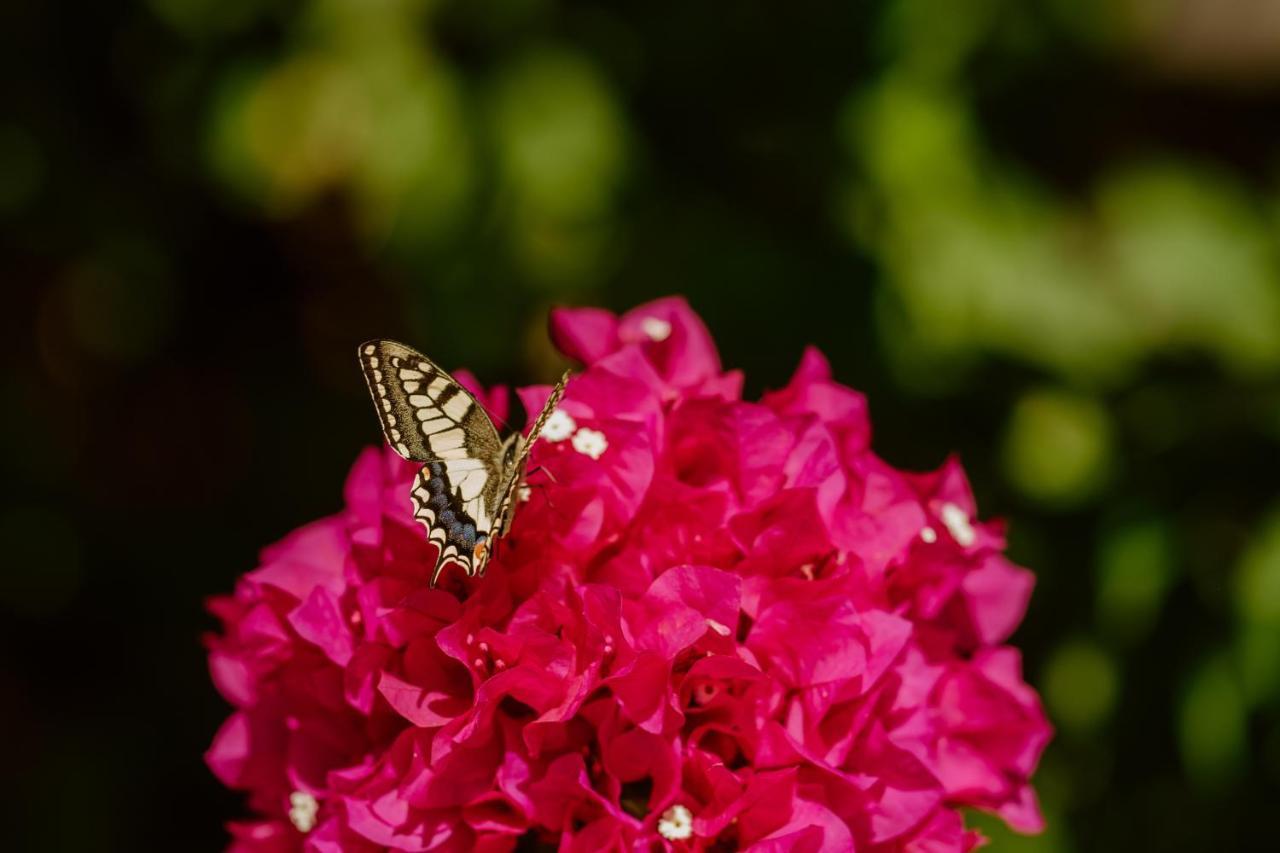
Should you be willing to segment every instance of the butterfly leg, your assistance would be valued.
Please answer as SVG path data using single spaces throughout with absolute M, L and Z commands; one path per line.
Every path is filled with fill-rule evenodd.
M 528 471 L 525 477 L 526 481 L 535 474 L 541 472 L 545 473 L 548 479 L 553 483 L 558 485 L 558 481 L 549 468 L 543 465 L 539 465 Z

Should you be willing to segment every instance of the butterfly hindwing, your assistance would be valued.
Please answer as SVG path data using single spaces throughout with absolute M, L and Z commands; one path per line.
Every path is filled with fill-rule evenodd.
M 439 548 L 430 583 L 435 586 L 444 565 L 451 560 L 458 563 L 469 577 L 477 573 L 476 558 L 480 557 L 482 567 L 491 525 L 490 517 L 484 494 L 478 493 L 468 499 L 458 482 L 479 470 L 451 461 L 427 463 L 419 472 L 411 492 L 414 517 L 426 527 L 429 540 Z

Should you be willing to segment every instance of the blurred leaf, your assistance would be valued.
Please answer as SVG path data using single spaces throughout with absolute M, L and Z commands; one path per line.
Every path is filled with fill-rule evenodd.
M 998 0 L 969 0 L 941 5 L 925 0 L 897 0 L 888 4 L 884 13 L 879 38 L 886 50 L 895 54 L 915 74 L 925 79 L 939 78 L 954 73 L 993 25 L 999 6 Z
M 259 195 L 258 201 L 272 214 L 289 215 L 350 174 L 367 130 L 368 111 L 356 83 L 341 65 L 319 55 L 297 57 L 275 68 L 256 73 L 255 79 L 238 78 L 221 103 L 218 133 L 217 163 L 230 170 L 225 177 L 247 193 Z
M 1203 790 L 1220 790 L 1242 771 L 1246 755 L 1246 712 L 1240 685 L 1227 657 L 1220 655 L 1205 661 L 1191 676 L 1177 709 L 1179 741 L 1183 760 L 1189 778 L 1193 785 Z
M 1137 320 L 1158 346 L 1161 341 L 1198 346 L 1217 353 L 1227 367 L 1245 372 L 1274 369 L 1280 362 L 1280 277 L 1274 240 L 1265 224 L 1237 187 L 1226 179 L 1180 165 L 1149 166 L 1129 171 L 1103 184 L 1099 190 L 1100 225 L 1108 232 L 1117 278 Z
M 855 182 L 846 193 L 851 232 L 878 256 L 902 305 L 909 344 L 895 335 L 886 346 L 909 378 L 928 383 L 929 362 L 941 366 L 970 351 L 995 351 L 1047 367 L 1082 384 L 1123 383 L 1143 358 L 1159 352 L 1195 349 L 1213 354 L 1228 370 L 1251 375 L 1272 374 L 1280 365 L 1280 264 L 1268 216 L 1230 176 L 1182 163 L 1142 164 L 1096 181 L 1092 206 L 1061 198 L 1029 174 L 989 153 L 963 90 L 943 73 L 913 74 L 915 54 L 903 44 L 903 54 L 877 82 L 850 99 L 845 115 L 845 141 L 862 165 L 865 183 Z M 891 12 L 913 18 L 916 3 L 903 2 Z M 912 46 L 931 43 L 927 27 L 909 40 Z
M 543 50 L 528 55 L 503 71 L 493 92 L 489 106 L 503 173 L 520 205 L 528 205 L 548 215 L 563 218 L 595 217 L 605 212 L 621 177 L 624 160 L 623 125 L 605 81 L 591 66 L 571 54 L 556 50 Z
M 1236 641 L 1236 661 L 1239 668 L 1245 700 L 1251 705 L 1258 705 L 1275 700 L 1280 694 L 1280 631 L 1275 626 L 1246 622 L 1239 626 Z
M 624 174 L 627 159 L 625 125 L 606 82 L 592 66 L 564 50 L 543 49 L 530 53 L 503 70 L 489 96 L 487 106 L 505 199 L 512 207 L 513 245 L 521 261 L 537 279 L 562 283 L 580 280 L 596 270 L 613 236 L 611 211 Z
M 1246 695 L 1250 702 L 1257 703 L 1275 698 L 1280 692 L 1280 511 L 1273 511 L 1257 531 L 1242 558 L 1235 576 L 1235 595 L 1236 609 L 1240 623 L 1237 650 Z
M 1261 524 L 1241 561 L 1236 577 L 1236 604 L 1241 618 L 1248 622 L 1280 629 L 1280 510 L 1273 510 L 1272 514 Z
M 1126 644 L 1138 643 L 1149 634 L 1159 614 L 1174 574 L 1173 546 L 1167 525 L 1158 518 L 1127 525 L 1112 532 L 1102 542 L 1098 559 L 1097 611 L 1099 624 L 1108 635 Z
M 158 16 L 175 29 L 192 38 L 210 37 L 241 28 L 252 22 L 256 17 L 265 13 L 273 4 L 268 0 L 147 0 L 147 4 Z

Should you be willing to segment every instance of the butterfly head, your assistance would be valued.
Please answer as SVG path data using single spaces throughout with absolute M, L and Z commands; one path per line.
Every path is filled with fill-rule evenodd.
M 504 441 L 502 449 L 502 465 L 505 470 L 510 470 L 520 457 L 522 451 L 526 443 L 525 437 L 518 433 L 513 433 Z

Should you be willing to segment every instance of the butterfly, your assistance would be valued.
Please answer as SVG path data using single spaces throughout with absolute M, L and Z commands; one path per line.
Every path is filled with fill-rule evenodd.
M 424 355 L 398 342 L 378 339 L 361 344 L 357 353 L 388 444 L 403 458 L 422 464 L 410 493 L 414 517 L 426 527 L 429 539 L 439 550 L 430 583 L 434 588 L 447 561 L 459 564 L 468 577 L 482 576 L 497 539 L 508 533 L 533 444 L 564 393 L 569 373 L 563 374 L 526 437 L 517 432 L 502 440 L 492 420 L 471 393 Z

